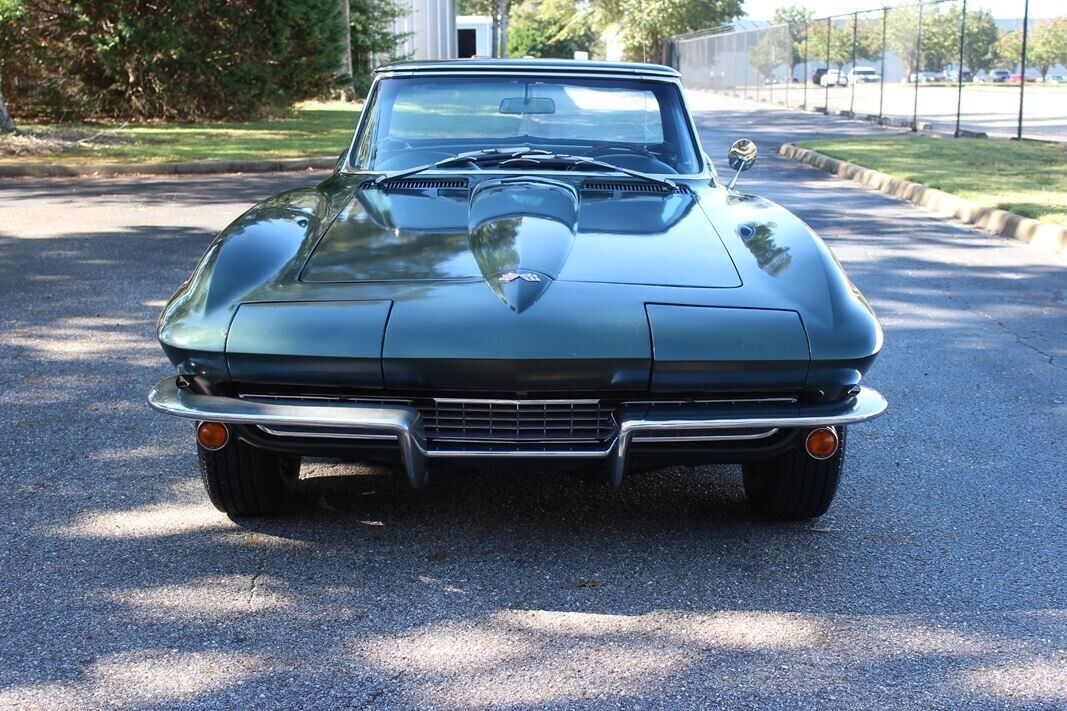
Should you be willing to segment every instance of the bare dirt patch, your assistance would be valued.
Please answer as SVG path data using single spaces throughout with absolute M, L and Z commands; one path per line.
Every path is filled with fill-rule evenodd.
M 122 133 L 122 128 L 110 128 L 96 129 L 35 127 L 31 129 L 0 137 L 0 156 L 9 157 L 38 156 L 48 156 L 72 152 L 81 152 L 106 149 L 113 146 L 137 143 L 138 137 Z

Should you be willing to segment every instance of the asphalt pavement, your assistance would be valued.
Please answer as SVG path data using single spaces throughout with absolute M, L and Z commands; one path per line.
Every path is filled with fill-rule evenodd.
M 320 174 L 0 181 L 0 702 L 0 707 L 631 708 L 1063 708 L 1067 693 L 1067 259 L 942 221 L 923 211 L 773 155 L 782 141 L 863 129 L 856 124 L 722 101 L 698 116 L 707 151 L 719 162 L 735 137 L 753 138 L 763 154 L 738 185 L 792 208 L 822 234 L 884 321 L 886 345 L 867 381 L 890 399 L 889 415 L 851 431 L 845 480 L 829 513 L 813 523 L 777 524 L 754 519 L 744 501 L 737 467 L 673 468 L 630 478 L 618 495 L 558 473 L 473 472 L 419 495 L 385 470 L 324 463 L 305 466 L 308 506 L 282 519 L 231 521 L 209 506 L 197 477 L 192 426 L 148 411 L 146 388 L 169 369 L 153 335 L 158 309 L 191 269 L 213 235 L 259 198 L 315 180 Z

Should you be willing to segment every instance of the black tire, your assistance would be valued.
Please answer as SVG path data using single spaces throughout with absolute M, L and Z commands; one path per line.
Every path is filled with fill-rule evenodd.
M 289 489 L 299 476 L 300 458 L 281 455 L 253 447 L 232 437 L 230 442 L 220 450 L 208 450 L 197 444 L 199 465 L 204 486 L 210 500 L 217 509 L 233 516 L 258 516 L 276 513 L 285 509 L 289 502 Z
M 777 520 L 800 520 L 818 517 L 825 513 L 833 500 L 842 474 L 846 447 L 846 427 L 837 427 L 840 440 L 838 451 L 827 460 L 817 460 L 808 455 L 803 445 L 769 459 L 747 464 L 742 467 L 744 489 L 752 508 L 763 516 Z

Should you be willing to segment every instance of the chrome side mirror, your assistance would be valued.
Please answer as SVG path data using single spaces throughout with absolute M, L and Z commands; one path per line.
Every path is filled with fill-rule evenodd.
M 738 178 L 740 173 L 750 168 L 754 163 L 758 154 L 757 148 L 754 142 L 748 139 L 741 139 L 734 142 L 728 152 L 728 162 L 730 169 L 735 170 L 735 174 L 727 186 L 732 189 Z

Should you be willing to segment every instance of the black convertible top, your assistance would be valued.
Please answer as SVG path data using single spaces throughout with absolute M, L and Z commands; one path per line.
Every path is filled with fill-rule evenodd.
M 639 75 L 663 77 L 679 77 L 677 70 L 663 65 L 638 63 L 553 59 L 452 59 L 454 60 L 410 61 L 392 63 L 376 68 L 375 73 L 403 72 L 424 73 L 451 73 L 468 71 L 482 73 L 489 71 L 514 72 L 570 72 L 584 74 L 627 75 Z

